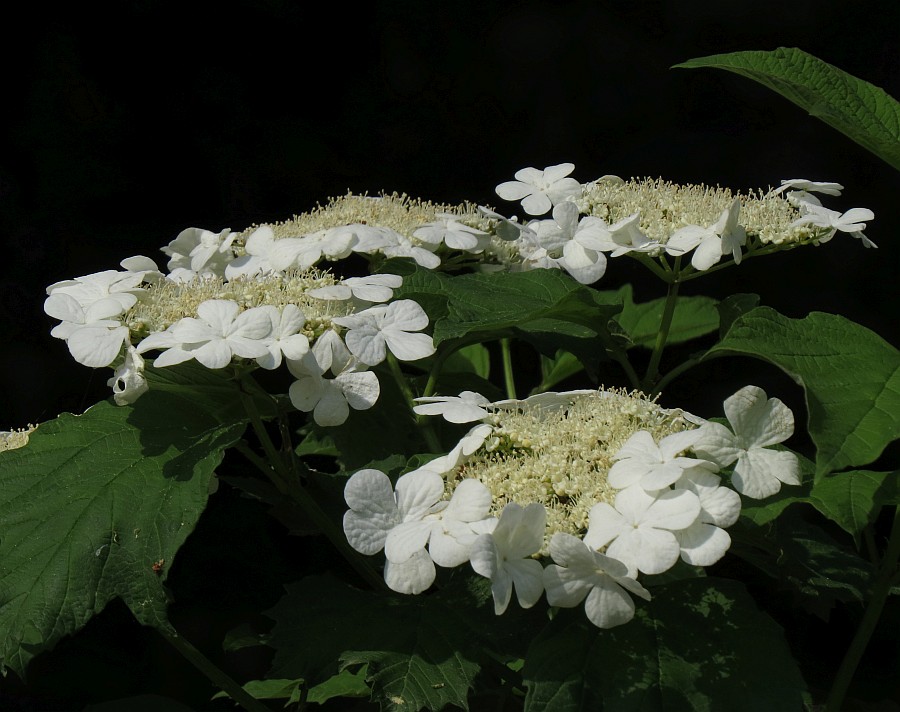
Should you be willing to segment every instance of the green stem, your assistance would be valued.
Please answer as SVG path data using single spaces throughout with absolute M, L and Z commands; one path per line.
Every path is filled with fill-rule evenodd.
M 661 321 L 655 344 L 641 388 L 646 392 L 652 389 L 657 380 L 659 366 L 664 349 L 666 345 L 674 314 L 680 284 L 677 277 L 668 284 L 667 296 Z M 676 274 L 678 267 L 676 258 Z
M 500 338 L 505 386 L 507 398 L 513 400 L 517 398 L 515 385 L 511 351 L 511 341 L 508 337 Z
M 430 422 L 426 418 L 414 413 L 415 401 L 415 396 L 404 373 L 402 371 L 398 361 L 394 355 L 388 352 L 386 360 L 390 370 L 401 391 L 402 392 L 410 410 L 414 414 L 417 424 L 423 435 L 428 447 L 431 452 L 441 452 L 442 448 L 439 440 Z
M 698 365 L 705 360 L 710 360 L 718 355 L 714 353 L 707 358 L 705 355 L 699 358 L 689 358 L 674 368 L 659 379 L 652 389 L 647 395 L 651 397 L 658 395 L 668 384 L 683 373 Z
M 222 670 L 216 666 L 188 641 L 177 633 L 173 634 L 165 630 L 157 629 L 159 633 L 195 667 L 217 686 L 224 691 L 238 704 L 249 712 L 271 712 L 269 708 L 254 698 Z
M 826 712 L 839 712 L 843 707 L 843 703 L 858 664 L 875 629 L 890 592 L 893 581 L 897 574 L 897 565 L 900 558 L 900 505 L 895 510 L 892 529 L 884 556 L 873 584 L 871 597 L 859 626 L 838 670 L 826 704 Z
M 243 404 L 249 416 L 251 424 L 269 460 L 268 466 L 263 465 L 263 469 L 280 491 L 295 501 L 318 529 L 322 532 L 358 573 L 365 580 L 377 590 L 386 591 L 387 587 L 383 579 L 359 553 L 349 545 L 343 532 L 320 507 L 301 484 L 295 470 L 293 461 L 289 465 L 283 453 L 279 452 L 269 436 L 253 398 L 242 385 L 240 393 Z M 244 374 L 242 381 L 252 382 L 252 377 Z M 259 465 L 260 458 L 250 460 Z
M 640 389 L 641 385 L 640 378 L 624 352 L 616 350 L 616 351 L 611 352 L 611 357 L 621 366 L 629 380 L 633 388 Z

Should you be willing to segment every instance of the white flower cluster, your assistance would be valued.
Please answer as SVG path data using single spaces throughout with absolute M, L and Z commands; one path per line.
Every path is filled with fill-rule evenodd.
M 384 473 L 369 468 L 352 474 L 345 487 L 344 530 L 351 547 L 366 555 L 385 551 L 385 580 L 390 588 L 401 593 L 421 593 L 435 581 L 436 566 L 453 567 L 469 562 L 477 573 L 491 580 L 496 614 L 505 612 L 514 591 L 522 608 L 532 607 L 545 592 L 549 605 L 565 607 L 584 605 L 588 620 L 604 629 L 628 622 L 635 612 L 630 593 L 649 600 L 650 594 L 637 580 L 638 574 L 660 574 L 679 560 L 706 567 L 721 559 L 731 544 L 725 529 L 736 521 L 740 511 L 739 492 L 754 498 L 776 493 L 782 484 L 799 484 L 798 462 L 793 452 L 768 449 L 793 434 L 792 411 L 754 386 L 745 387 L 726 400 L 725 412 L 732 429 L 677 411 L 668 411 L 636 395 L 603 390 L 547 393 L 520 401 L 489 402 L 477 393 L 423 399 L 417 413 L 443 416 L 452 423 L 478 422 L 448 454 L 398 478 L 394 487 Z M 722 485 L 718 471 L 733 464 L 732 489 Z
M 421 332 L 428 324 L 427 314 L 412 300 L 390 301 L 403 279 L 391 273 L 336 280 L 329 274 L 297 266 L 300 254 L 286 240 L 274 241 L 271 227 L 256 229 L 246 241 L 247 255 L 238 258 L 232 250 L 235 235 L 226 230 L 216 233 L 190 227 L 162 250 L 170 256 L 169 274 L 163 275 L 148 257 L 133 257 L 121 262 L 126 271 L 106 271 L 50 285 L 44 312 L 62 321 L 50 333 L 65 340 L 74 359 L 89 367 L 116 366 L 109 384 L 119 405 L 131 403 L 147 391 L 143 354 L 160 351 L 154 363 L 157 368 L 194 360 L 211 369 L 221 369 L 238 360 L 272 371 L 284 363 L 296 379 L 288 393 L 296 408 L 311 413 L 319 425 L 343 424 L 351 408 L 362 410 L 373 406 L 380 392 L 378 377 L 367 369 L 385 360 L 388 350 L 401 361 L 414 361 L 435 353 L 431 337 Z M 334 255 L 335 242 L 324 241 L 318 248 Z
M 681 186 L 659 180 L 625 181 L 611 174 L 582 185 L 569 176 L 575 165 L 568 162 L 543 169 L 525 168 L 515 174 L 516 180 L 499 184 L 495 191 L 504 200 L 520 200 L 527 215 L 540 216 L 552 210 L 552 217 L 521 223 L 483 207 L 483 214 L 495 221 L 495 239 L 488 253 L 512 269 L 561 268 L 582 284 L 591 284 L 604 275 L 607 265 L 607 254 L 616 257 L 632 252 L 675 257 L 690 255 L 692 267 L 703 272 L 730 255 L 739 265 L 749 237 L 756 238 L 760 244 L 794 245 L 827 243 L 839 230 L 860 239 L 866 247 L 876 247 L 862 232 L 874 215 L 869 209 L 855 208 L 842 214 L 823 207 L 813 192 L 839 196 L 842 185 L 796 179 L 782 181 L 781 187 L 764 194 L 733 195 L 728 190 L 703 186 Z

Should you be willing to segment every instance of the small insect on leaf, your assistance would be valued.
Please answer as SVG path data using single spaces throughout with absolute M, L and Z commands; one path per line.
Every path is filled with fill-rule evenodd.
M 158 561 L 153 563 L 151 567 L 153 571 L 157 576 L 161 575 L 163 568 L 165 564 L 165 559 L 161 559 Z

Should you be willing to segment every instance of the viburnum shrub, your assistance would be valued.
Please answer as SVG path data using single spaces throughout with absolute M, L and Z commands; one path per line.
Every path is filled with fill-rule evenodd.
M 795 178 L 745 193 L 719 187 L 607 175 L 580 182 L 571 163 L 521 170 L 495 189 L 508 208 L 438 204 L 397 194 L 345 195 L 283 222 L 219 231 L 188 227 L 162 248 L 167 264 L 134 255 L 112 269 L 51 284 L 43 307 L 74 360 L 90 368 L 110 368 L 111 400 L 3 436 L 0 470 L 0 664 L 22 674 L 30 658 L 82 626 L 116 596 L 143 622 L 157 629 L 245 709 L 267 709 L 262 698 L 303 704 L 360 696 L 393 710 L 464 708 L 480 698 L 527 709 L 633 709 L 718 709 L 799 709 L 812 698 L 780 628 L 746 589 L 740 572 L 754 566 L 776 586 L 792 580 L 798 595 L 864 602 L 868 607 L 827 702 L 836 711 L 895 580 L 900 536 L 896 526 L 881 550 L 871 527 L 882 505 L 897 504 L 896 472 L 865 470 L 900 433 L 900 352 L 863 327 L 829 313 L 788 319 L 747 293 L 720 300 L 680 294 L 682 285 L 756 258 L 854 237 L 870 249 L 871 209 L 840 204 L 840 184 Z M 240 685 L 212 666 L 167 620 L 166 572 L 221 480 L 273 505 L 294 508 L 327 540 L 333 567 L 299 572 L 254 643 L 275 649 L 270 677 Z M 812 460 L 791 449 L 795 415 L 776 395 L 746 382 L 714 412 L 691 413 L 666 399 L 666 387 L 683 373 L 733 354 L 760 358 L 790 375 L 805 390 Z M 842 73 L 795 49 L 695 60 L 814 89 Z M 635 304 L 629 285 L 607 288 L 622 261 L 634 260 L 665 285 L 664 297 Z M 853 77 L 846 94 L 830 99 L 900 116 L 893 99 Z M 897 146 L 848 109 L 849 135 L 896 162 Z M 795 511 L 805 509 L 872 544 L 871 561 Z M 516 390 L 527 344 L 541 380 L 528 395 Z M 687 360 L 674 361 L 668 346 L 698 341 Z M 241 475 L 217 477 L 226 456 Z M 497 379 L 491 370 L 491 352 L 503 366 Z M 810 575 L 797 581 L 798 558 Z M 580 379 L 581 389 L 553 390 Z

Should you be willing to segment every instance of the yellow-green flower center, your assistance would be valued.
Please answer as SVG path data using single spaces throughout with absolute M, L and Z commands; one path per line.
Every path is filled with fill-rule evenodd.
M 612 224 L 635 213 L 640 212 L 640 230 L 650 238 L 664 244 L 673 232 L 687 225 L 712 226 L 737 197 L 741 204 L 739 222 L 751 237 L 756 237 L 763 243 L 783 244 L 813 242 L 825 232 L 812 226 L 791 227 L 791 223 L 800 216 L 799 210 L 781 194 L 771 196 L 768 191 L 733 192 L 728 188 L 700 185 L 681 185 L 660 179 L 643 178 L 624 181 L 605 179 L 585 186 L 582 197 L 575 201 L 582 212 L 601 218 Z
M 138 340 L 151 333 L 163 331 L 172 324 L 185 317 L 197 317 L 197 309 L 202 302 L 213 299 L 225 299 L 234 301 L 244 310 L 269 304 L 280 309 L 289 304 L 296 304 L 306 317 L 303 333 L 312 340 L 330 327 L 332 318 L 347 315 L 353 312 L 352 302 L 320 299 L 308 294 L 312 290 L 337 284 L 336 278 L 329 272 L 312 269 L 304 271 L 290 270 L 281 275 L 260 275 L 249 277 L 238 277 L 227 282 L 220 278 L 198 278 L 186 283 L 163 280 L 148 287 L 142 299 L 124 315 L 124 323 Z
M 496 516 L 511 501 L 523 506 L 536 502 L 543 504 L 548 510 L 547 532 L 542 553 L 546 552 L 551 535 L 558 531 L 577 535 L 587 528 L 589 510 L 598 502 L 614 503 L 616 491 L 607 484 L 607 474 L 614 461 L 613 457 L 630 436 L 640 430 L 648 430 L 657 441 L 666 435 L 693 428 L 680 411 L 666 410 L 637 392 L 619 390 L 601 391 L 572 396 L 571 405 L 557 408 L 544 408 L 528 405 L 516 410 L 498 410 L 489 421 L 495 430 L 482 447 L 462 465 L 447 475 L 448 489 L 452 490 L 461 479 L 474 478 L 485 484 L 493 495 L 492 514 Z

